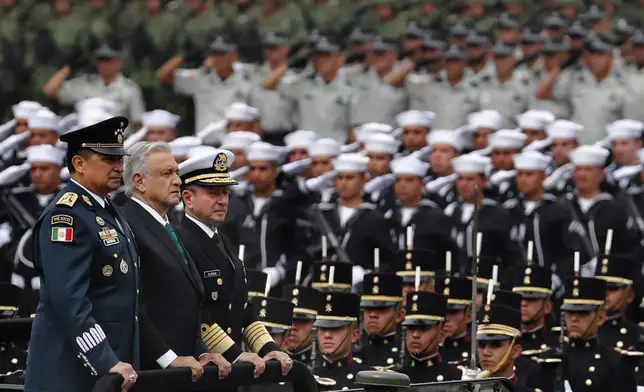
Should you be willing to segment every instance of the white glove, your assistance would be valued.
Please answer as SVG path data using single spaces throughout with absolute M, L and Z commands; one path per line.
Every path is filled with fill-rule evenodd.
M 556 297 L 560 297 L 564 294 L 565 290 L 564 286 L 562 281 L 558 275 L 554 273 L 552 273 L 551 278 L 552 283 L 551 284 L 551 288 Z
M 8 137 L 1 142 L 0 143 L 0 156 L 7 152 L 15 150 L 20 144 L 31 136 L 31 133 L 28 131 L 17 134 L 14 134 Z
M 587 277 L 591 278 L 595 276 L 595 274 L 597 263 L 597 258 L 595 257 L 590 261 L 582 265 L 580 273 L 582 277 Z
M 283 270 L 278 267 L 268 267 L 263 269 L 263 272 L 267 274 L 268 276 L 267 278 L 271 287 L 271 288 L 276 286 L 282 280 L 284 273 L 283 275 Z
M 9 243 L 11 240 L 12 227 L 11 226 L 8 222 L 3 222 L 5 223 L 0 224 L 0 247 L 1 247 Z
M 304 186 L 307 191 L 312 192 L 320 192 L 325 189 L 330 188 L 334 186 L 334 181 L 337 174 L 336 170 L 332 170 L 317 177 L 309 179 L 304 182 Z
M 355 286 L 361 284 L 364 278 L 366 271 L 365 269 L 358 265 L 354 265 L 352 268 L 352 286 Z
M 570 381 L 566 380 L 564 382 L 564 388 L 565 392 L 573 392 L 569 382 Z
M 3 140 L 8 137 L 13 133 L 14 128 L 16 124 L 16 120 L 14 119 L 13 119 L 4 124 L 0 125 L 0 140 Z
M 366 193 L 372 193 L 376 192 L 381 191 L 392 185 L 395 181 L 395 174 L 390 173 L 388 174 L 382 175 L 374 178 L 370 180 L 364 185 L 363 190 Z
M 280 169 L 283 173 L 288 174 L 298 174 L 309 166 L 312 160 L 309 158 L 304 159 L 288 163 L 281 166 Z
M 481 370 L 479 369 L 472 369 L 463 367 L 462 370 L 463 372 L 461 380 L 475 380 L 481 372 Z

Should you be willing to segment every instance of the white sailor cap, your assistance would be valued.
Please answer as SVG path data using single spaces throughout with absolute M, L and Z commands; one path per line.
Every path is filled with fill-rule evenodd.
M 190 149 L 187 154 L 187 158 L 190 159 L 207 155 L 217 151 L 218 149 L 212 146 L 204 145 L 199 145 L 201 146 L 197 146 Z
M 190 158 L 179 164 L 179 172 L 183 185 L 217 186 L 230 185 L 236 185 L 238 182 L 231 178 L 228 171 L 234 160 L 234 155 L 231 151 L 220 149 L 214 149 L 216 150 L 208 154 Z
M 336 157 L 341 153 L 342 145 L 334 139 L 328 138 L 322 138 L 315 141 L 308 147 L 308 151 L 309 157 L 314 157 L 325 156 Z
M 433 121 L 436 116 L 434 112 L 428 111 L 412 110 L 400 113 L 396 117 L 396 121 L 400 127 L 413 126 L 422 126 L 428 128 L 430 128 Z
M 488 136 L 488 147 L 492 149 L 500 148 L 507 149 L 521 149 L 523 146 L 527 137 L 525 134 L 517 130 L 506 129 L 502 129 Z
M 469 153 L 458 157 L 453 159 L 451 163 L 453 168 L 455 172 L 459 174 L 468 173 L 478 173 L 483 174 L 487 172 L 487 168 L 491 163 L 491 158 L 479 154 L 473 153 Z
M 257 119 L 259 115 L 258 109 L 250 106 L 245 103 L 241 102 L 235 102 L 228 107 L 225 112 L 225 117 L 227 120 L 246 121 L 253 121 Z
M 90 110 L 101 110 L 108 113 L 113 116 L 116 115 L 117 107 L 116 103 L 113 101 L 97 97 L 92 97 L 77 102 L 74 106 L 77 113 L 81 113 Z
M 63 150 L 54 146 L 46 144 L 28 147 L 25 151 L 26 157 L 28 163 L 41 162 L 50 163 L 61 167 L 64 165 L 64 161 L 66 152 Z
M 266 161 L 279 162 L 282 156 L 282 149 L 279 147 L 262 141 L 258 141 L 249 146 L 246 150 L 247 156 L 248 161 L 258 161 L 256 160 Z
M 397 175 L 400 174 L 408 174 L 417 176 L 423 178 L 425 177 L 428 171 L 430 166 L 428 163 L 424 162 L 413 156 L 407 156 L 402 158 L 392 161 L 390 165 L 393 174 Z
M 644 163 L 644 148 L 637 150 L 637 154 L 640 161 L 640 163 Z
M 556 120 L 548 126 L 546 130 L 549 137 L 553 139 L 562 139 L 577 140 L 580 132 L 584 129 L 583 125 L 567 120 Z
M 223 141 L 220 147 L 224 149 L 235 150 L 248 148 L 252 144 L 261 140 L 261 137 L 257 134 L 253 132 L 247 131 L 236 131 L 225 134 Z
M 398 150 L 399 146 L 399 142 L 390 134 L 377 133 L 371 135 L 364 140 L 365 150 L 367 152 L 379 153 L 383 153 L 391 155 L 395 154 Z
M 294 149 L 301 148 L 307 149 L 318 137 L 315 131 L 309 130 L 297 130 L 289 134 L 284 137 L 284 141 L 287 149 L 290 151 Z
M 170 146 L 172 155 L 175 157 L 187 157 L 189 150 L 202 144 L 202 139 L 198 137 L 194 136 L 183 136 L 175 139 L 168 143 Z
M 469 126 L 475 129 L 482 128 L 498 130 L 502 128 L 503 124 L 503 117 L 498 111 L 494 110 L 484 110 L 477 112 L 473 113 L 468 116 L 468 122 Z
M 340 155 L 333 160 L 333 165 L 334 169 L 338 172 L 366 172 L 369 158 L 361 154 L 357 153 L 346 153 Z
M 544 130 L 557 118 L 551 112 L 543 110 L 529 110 L 521 114 L 516 116 L 516 118 L 518 125 L 521 129 L 531 129 Z
M 427 137 L 427 142 L 430 147 L 437 144 L 446 144 L 452 147 L 458 151 L 462 151 L 463 147 L 463 143 L 461 135 L 457 132 L 452 130 L 437 129 L 430 132 Z
M 151 128 L 164 128 L 175 129 L 181 117 L 168 111 L 159 109 L 148 112 L 142 114 L 142 125 Z
M 575 166 L 590 166 L 603 167 L 609 154 L 610 154 L 608 150 L 594 145 L 583 145 L 569 152 L 569 156 L 570 162 Z
M 28 127 L 31 129 L 40 129 L 51 130 L 55 132 L 59 131 L 60 118 L 53 112 L 46 108 L 41 109 L 36 111 L 29 114 L 28 119 Z
M 373 123 L 366 123 L 359 126 L 354 129 L 354 133 L 356 137 L 356 140 L 360 141 L 364 143 L 369 136 L 374 134 L 379 133 L 389 134 L 393 132 L 393 127 L 387 124 L 379 123 L 371 122 Z
M 551 162 L 551 158 L 548 156 L 537 151 L 526 151 L 519 154 L 514 155 L 513 158 L 514 166 L 516 170 L 534 170 L 545 171 L 549 166 Z
M 86 127 L 103 121 L 113 117 L 111 113 L 101 109 L 90 109 L 78 113 L 78 121 L 75 127 L 72 127 L 72 129 L 77 129 Z
M 44 108 L 40 103 L 33 101 L 22 101 L 12 106 L 12 110 L 14 118 L 19 119 L 27 119 L 29 116 L 29 114 L 38 110 Z
M 622 138 L 629 138 L 640 139 L 642 135 L 642 131 L 644 130 L 644 122 L 628 119 L 621 119 L 623 120 L 618 120 L 608 125 L 607 128 L 608 136 L 611 141 Z

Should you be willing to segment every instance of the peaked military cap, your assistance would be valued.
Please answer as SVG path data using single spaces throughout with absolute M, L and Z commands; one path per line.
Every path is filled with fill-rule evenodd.
M 360 310 L 360 296 L 354 293 L 342 292 L 326 292 L 322 294 L 322 299 L 319 304 L 317 317 L 314 326 L 322 328 L 339 328 L 354 323 L 357 327 Z
M 121 52 L 114 47 L 107 44 L 103 44 L 95 51 L 94 56 L 97 60 L 108 60 L 122 57 L 121 56 Z
M 632 277 L 637 275 L 638 272 L 635 269 L 630 257 L 619 255 L 609 255 L 611 256 L 600 255 L 597 260 L 601 260 L 598 264 L 598 270 L 595 277 L 605 281 L 607 288 L 617 288 L 631 286 L 633 283 Z
M 487 33 L 475 31 L 471 31 L 468 35 L 466 39 L 466 44 L 469 46 L 486 46 L 491 44 L 491 40 Z
M 123 147 L 124 136 L 123 134 L 129 123 L 128 119 L 121 116 L 117 116 L 83 128 L 73 129 L 60 136 L 60 140 L 68 144 L 68 156 L 72 156 L 77 153 L 80 149 L 87 148 L 95 152 L 105 155 L 119 156 L 128 155 Z
M 450 45 L 444 53 L 443 56 L 446 60 L 465 60 L 466 58 L 466 54 L 464 50 L 460 47 L 456 45 Z
M 402 278 L 393 274 L 373 273 L 369 273 L 364 276 L 362 286 L 361 307 L 378 307 L 395 306 L 402 302 Z
M 264 293 L 268 276 L 267 274 L 259 270 L 247 269 L 246 271 L 248 296 L 251 297 L 257 296 L 262 297 L 266 294 Z
M 404 283 L 415 283 L 416 267 L 421 267 L 420 278 L 421 282 L 425 282 L 428 281 L 435 276 L 435 272 L 441 269 L 441 263 L 435 251 L 427 249 L 416 249 L 409 251 L 410 250 L 400 251 L 396 256 L 397 270 L 396 275 L 402 277 Z
M 239 183 L 230 177 L 229 168 L 232 164 L 234 160 L 234 155 L 231 151 L 225 150 L 217 150 L 202 156 L 197 156 L 189 159 L 179 164 L 179 172 L 183 185 L 196 185 L 208 187 L 215 186 L 235 185 Z
M 437 279 L 437 282 L 435 290 L 437 293 L 441 293 L 447 297 L 447 310 L 451 311 L 461 310 L 472 304 L 472 284 L 471 280 L 464 277 L 453 277 L 447 276 L 442 279 Z
M 442 41 L 429 36 L 428 36 L 423 39 L 421 46 L 422 48 L 423 49 L 427 51 L 443 51 L 446 47 L 446 43 Z
M 223 36 L 219 36 L 213 41 L 209 47 L 209 53 L 225 53 L 232 52 L 237 50 L 237 46 L 235 42 L 234 42 L 228 37 Z
M 370 41 L 374 39 L 375 34 L 373 29 L 361 27 L 355 27 L 351 32 L 348 38 L 349 43 L 355 44 L 358 43 L 362 43 Z
M 611 53 L 614 49 L 614 45 L 610 38 L 606 36 L 600 34 L 589 38 L 586 44 L 587 49 L 592 52 L 597 53 Z
M 289 44 L 289 40 L 287 36 L 283 33 L 278 31 L 270 31 L 265 34 L 263 38 L 263 45 L 269 47 L 273 47 L 285 45 Z
M 493 293 L 492 303 L 494 304 L 506 306 L 516 310 L 520 311 L 521 307 L 522 296 L 519 294 L 512 291 L 504 290 L 498 290 Z
M 293 319 L 300 320 L 313 320 L 316 318 L 320 300 L 320 293 L 317 289 L 296 285 L 288 285 L 283 288 L 282 294 L 282 298 L 291 302 L 294 306 L 293 315 Z
M 581 38 L 585 37 L 588 32 L 588 31 L 584 25 L 579 21 L 575 21 L 568 29 L 567 34 L 568 36 L 576 38 Z
M 374 39 L 373 44 L 372 50 L 376 52 L 390 52 L 399 50 L 398 42 L 395 38 L 387 36 L 379 36 Z
M 465 38 L 468 36 L 472 26 L 468 25 L 465 21 L 461 20 L 454 24 L 450 30 L 449 34 L 451 37 L 460 38 Z
M 476 282 L 477 286 L 477 290 L 487 290 L 489 282 L 493 276 L 493 265 L 498 262 L 494 259 L 488 258 L 482 255 L 479 260 Z M 472 276 L 468 276 L 467 279 L 472 280 Z M 499 287 L 498 282 L 494 289 Z
M 536 44 L 541 42 L 541 37 L 539 33 L 540 32 L 535 32 L 528 28 L 526 28 L 522 30 L 521 37 L 521 43 L 524 44 Z
M 500 57 L 511 56 L 514 52 L 515 49 L 514 46 L 506 42 L 502 41 L 497 41 L 493 47 L 491 49 L 494 56 Z
M 477 327 L 477 340 L 505 340 L 521 336 L 520 327 L 521 329 L 521 315 L 520 311 L 503 305 L 492 303 L 493 304 L 483 306 L 479 316 L 479 324 Z
M 408 292 L 406 299 L 406 311 L 404 320 L 402 323 L 403 326 L 424 326 L 433 325 L 445 320 L 447 309 L 447 297 L 441 294 L 430 292 Z
M 551 273 L 547 268 L 537 265 L 527 265 L 520 268 L 515 268 L 513 275 L 513 284 L 512 291 L 521 294 L 524 298 L 539 299 L 544 299 L 549 298 L 552 293 L 552 278 Z
M 546 17 L 545 21 L 544 22 L 544 26 L 546 29 L 550 29 L 557 30 L 566 28 L 568 24 L 568 21 L 561 16 L 560 14 L 555 12 Z
M 633 35 L 631 39 L 633 45 L 635 45 L 639 46 L 644 45 L 644 31 L 640 30 L 636 30 Z
M 564 41 L 563 37 L 552 37 L 544 42 L 542 48 L 542 52 L 548 54 L 552 53 L 556 53 L 567 52 L 569 49 L 569 45 Z
M 521 22 L 518 18 L 507 13 L 502 13 L 498 18 L 498 24 L 499 28 L 510 29 L 517 29 L 521 27 Z
M 267 329 L 271 333 L 281 333 L 291 328 L 294 309 L 294 304 L 287 300 L 270 297 L 261 297 L 257 296 L 249 299 L 256 314 L 257 320 L 261 322 Z
M 340 289 L 344 290 L 352 288 L 352 264 L 344 262 L 334 261 L 320 261 L 313 264 L 313 277 L 311 285 L 313 288 L 326 290 L 331 289 Z M 332 265 L 334 268 L 334 277 L 332 286 L 329 285 L 330 272 Z
M 17 312 L 21 297 L 22 289 L 10 283 L 4 282 L 0 282 L 0 319 L 12 318 L 15 314 Z
M 606 15 L 606 14 L 601 8 L 596 5 L 592 5 L 588 10 L 588 11 L 580 16 L 582 20 L 584 20 L 588 22 L 596 22 L 602 20 Z
M 420 39 L 424 38 L 427 33 L 425 30 L 414 21 L 412 21 L 407 24 L 405 33 L 404 35 L 409 38 L 415 38 Z
M 596 278 L 575 277 L 566 279 L 564 300 L 560 310 L 571 312 L 581 312 L 594 311 L 605 304 L 606 286 L 605 281 Z
M 314 53 L 324 53 L 328 54 L 337 53 L 341 52 L 342 50 L 341 46 L 329 38 L 330 37 L 323 36 L 316 41 L 314 48 Z

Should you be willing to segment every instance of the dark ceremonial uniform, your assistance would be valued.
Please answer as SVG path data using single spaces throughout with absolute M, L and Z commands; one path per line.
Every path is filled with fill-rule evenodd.
M 447 299 L 444 295 L 431 292 L 411 292 L 407 294 L 405 321 L 401 322 L 407 336 L 413 335 L 415 329 L 419 329 L 422 333 L 434 327 L 436 334 L 433 339 L 440 341 L 440 323 L 444 321 L 447 308 Z M 408 353 L 404 365 L 397 370 L 410 376 L 411 383 L 417 383 L 461 380 L 462 372 L 456 367 L 443 360 L 439 352 L 429 353 L 425 352 L 434 341 L 430 341 L 427 347 L 422 347 L 420 352 L 416 353 L 409 352 L 411 342 L 407 340 L 405 349 Z
M 639 344 L 640 334 L 639 326 L 626 319 L 620 314 L 608 318 L 600 328 L 599 333 L 600 341 L 607 347 L 614 347 L 626 351 L 635 350 Z
M 395 248 L 393 232 L 381 212 L 377 211 L 373 204 L 362 203 L 344 225 L 341 224 L 339 211 L 342 205 L 338 204 L 326 203 L 320 203 L 317 207 L 330 227 L 338 242 L 344 249 L 351 262 L 355 265 L 359 265 L 365 269 L 372 269 L 374 264 L 373 248 L 380 248 L 380 260 L 389 260 L 392 256 Z M 381 271 L 386 272 L 389 267 L 386 263 L 381 263 Z M 335 253 L 335 249 L 328 250 Z
M 570 338 L 564 353 L 564 378 L 569 382 L 572 391 L 627 391 L 631 392 L 636 390 L 636 383 L 632 368 L 618 353 L 600 343 L 596 337 L 576 337 Z M 604 304 L 606 285 L 604 281 L 596 278 L 589 278 L 575 277 L 567 279 L 565 284 L 566 292 L 562 308 L 563 312 L 597 312 Z
M 323 291 L 350 291 L 352 286 L 352 265 L 348 263 L 339 261 L 323 261 L 325 260 L 313 263 L 313 270 L 311 276 L 311 287 Z M 332 287 L 330 284 L 330 275 L 331 267 L 334 267 L 334 277 Z
M 266 283 L 268 278 L 267 274 L 259 270 L 251 269 L 246 269 L 246 286 L 248 294 L 249 299 L 258 296 L 263 297 L 265 294 Z
M 457 336 L 448 337 L 443 342 L 440 349 L 441 355 L 445 361 L 451 364 L 460 364 L 469 361 L 471 340 L 468 332 L 465 331 Z
M 384 189 L 368 194 L 364 194 L 364 199 L 367 203 L 371 203 L 375 205 L 379 211 L 384 213 L 388 210 L 395 206 L 397 201 L 393 186 L 389 186 Z
M 248 303 L 247 273 L 244 261 L 240 260 L 227 238 L 219 232 L 207 233 L 193 218 L 186 214 L 177 233 L 184 247 L 194 262 L 204 288 L 205 299 L 202 305 L 201 337 L 211 353 L 221 353 L 228 361 L 234 361 L 241 353 L 242 338 L 247 341 L 249 350 L 263 356 L 269 352 L 279 349 L 261 323 L 255 319 L 252 307 Z M 224 151 L 182 165 L 181 174 L 183 184 L 203 187 L 226 186 L 237 183 L 228 175 L 228 168 L 232 160 Z M 260 295 L 264 294 L 263 286 Z
M 487 198 L 482 201 L 479 211 L 478 232 L 482 233 L 482 247 L 480 255 L 491 260 L 501 259 L 500 269 L 506 269 L 515 264 L 520 264 L 524 257 L 518 243 L 511 238 L 512 222 L 507 212 L 496 202 Z M 472 242 L 474 237 L 472 233 L 473 227 L 474 205 L 465 205 L 458 201 L 452 203 L 446 207 L 445 214 L 454 218 L 456 228 L 452 234 L 459 247 L 467 251 L 461 253 L 461 258 L 467 257 L 460 265 L 461 273 L 467 274 L 470 269 L 471 260 L 476 244 Z
M 365 329 L 365 325 L 369 322 L 367 314 L 362 318 L 363 330 L 366 336 L 361 347 L 360 354 L 364 364 L 381 368 L 392 368 L 398 361 L 400 353 L 400 344 L 395 329 L 397 312 L 394 311 L 391 319 L 386 322 L 384 330 L 379 333 L 368 334 Z M 392 274 L 370 273 L 365 275 L 362 284 L 361 306 L 363 310 L 373 308 L 379 309 L 383 308 L 398 309 L 402 300 L 402 279 L 398 276 Z
M 503 205 L 510 215 L 512 227 L 511 237 L 521 243 L 524 249 L 528 249 L 528 242 L 532 241 L 534 245 L 533 258 L 533 264 L 550 268 L 552 263 L 568 265 L 574 250 L 571 243 L 568 229 L 572 221 L 571 213 L 558 203 L 554 196 L 546 194 L 542 200 L 537 202 L 527 202 L 517 198 L 507 200 Z
M 133 238 L 124 218 L 110 205 L 71 180 L 45 209 L 34 228 L 34 264 L 41 278 L 40 300 L 32 326 L 25 391 L 38 391 L 52 389 L 83 392 L 91 390 L 99 376 L 105 375 L 119 361 L 129 362 L 136 370 L 139 365 L 139 348 L 151 347 L 152 354 L 162 356 L 167 348 L 146 346 L 146 340 L 155 338 L 143 317 L 139 325 L 138 289 L 138 257 Z M 69 132 L 60 138 L 69 145 L 68 155 L 85 147 L 104 155 L 124 155 L 122 131 L 127 127 L 127 118 L 116 117 L 77 131 Z
M 447 297 L 447 306 L 446 313 L 462 313 L 463 321 L 465 318 L 465 313 L 470 311 L 470 306 L 472 305 L 471 286 L 471 280 L 463 277 L 455 277 L 447 274 L 441 279 L 437 279 L 435 289 L 437 293 L 441 293 Z M 451 364 L 459 364 L 469 360 L 471 346 L 468 326 L 464 331 L 454 336 L 447 337 L 441 345 L 440 350 L 441 356 L 443 360 Z
M 301 323 L 309 322 L 311 327 L 315 320 L 319 306 L 320 298 L 320 294 L 318 290 L 312 288 L 296 285 L 288 285 L 283 288 L 282 294 L 282 298 L 288 300 L 295 305 L 293 312 L 293 321 Z M 305 364 L 309 364 L 312 359 L 312 345 L 301 347 L 296 347 L 294 351 L 284 350 L 292 359 L 297 360 Z
M 445 183 L 440 186 L 437 186 L 436 189 L 426 193 L 426 198 L 437 205 L 440 209 L 444 210 L 448 205 L 458 200 L 458 194 L 455 185 L 455 181 L 450 181 L 445 177 L 436 177 L 431 181 L 445 181 Z
M 341 292 L 329 292 L 322 294 L 322 299 L 319 304 L 317 317 L 315 323 L 319 334 L 321 329 L 332 329 L 350 326 L 348 333 L 354 328 L 359 328 L 360 302 L 360 298 L 357 294 Z M 374 370 L 370 366 L 360 363 L 362 362 L 350 354 L 344 358 L 332 360 L 329 360 L 322 354 L 321 364 L 314 368 L 313 374 L 318 377 L 318 385 L 321 390 L 338 390 L 345 387 L 352 389 L 356 387 L 355 382 L 355 377 L 358 372 L 365 370 Z
M 416 268 L 420 266 L 420 280 L 421 284 L 431 281 L 435 278 L 436 271 L 441 269 L 441 261 L 444 256 L 436 254 L 433 250 L 427 249 L 428 250 L 415 249 L 413 250 L 398 251 L 394 259 L 396 275 L 403 279 L 403 285 L 407 287 L 411 285 L 415 284 Z
M 5 337 L 0 337 L 0 384 L 4 383 L 11 383 L 22 384 L 24 381 L 23 377 L 26 366 L 27 352 Z M 0 319 L 9 319 L 14 317 L 17 312 L 21 299 L 21 289 L 9 283 L 0 282 L 0 308 L 3 309 L 0 315 Z

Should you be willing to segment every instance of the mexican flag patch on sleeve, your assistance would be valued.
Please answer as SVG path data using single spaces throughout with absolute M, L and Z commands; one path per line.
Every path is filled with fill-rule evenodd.
M 52 228 L 51 241 L 54 242 L 72 242 L 73 238 L 73 228 L 68 228 L 54 227 Z

